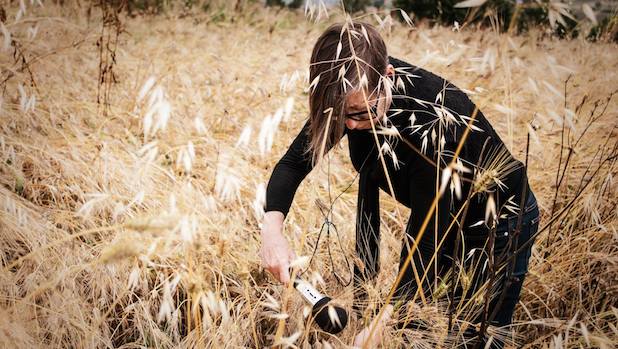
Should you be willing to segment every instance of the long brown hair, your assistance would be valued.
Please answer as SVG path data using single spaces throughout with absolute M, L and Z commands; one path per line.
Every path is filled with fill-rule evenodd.
M 342 138 L 345 128 L 345 96 L 354 91 L 359 91 L 361 87 L 366 88 L 367 94 L 381 86 L 382 78 L 388 64 L 388 57 L 385 43 L 376 28 L 367 23 L 355 21 L 346 22 L 334 24 L 327 28 L 318 39 L 313 47 L 310 64 L 309 75 L 310 86 L 309 91 L 309 134 L 310 142 L 306 151 L 312 155 L 312 160 L 314 164 L 331 148 Z

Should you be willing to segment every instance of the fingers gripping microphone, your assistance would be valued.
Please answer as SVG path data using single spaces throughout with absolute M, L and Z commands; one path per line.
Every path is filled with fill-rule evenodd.
M 348 316 L 346 310 L 340 307 L 328 304 L 331 300 L 331 298 L 323 295 L 318 291 L 309 283 L 297 277 L 294 281 L 294 286 L 307 302 L 312 305 L 312 314 L 315 321 L 322 330 L 332 334 L 336 334 L 342 331 L 347 326 Z

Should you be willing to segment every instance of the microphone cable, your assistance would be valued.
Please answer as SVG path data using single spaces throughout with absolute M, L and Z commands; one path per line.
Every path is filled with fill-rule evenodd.
M 327 248 L 332 273 L 337 281 L 341 286 L 346 287 L 350 285 L 353 279 L 353 275 L 346 281 L 337 273 L 330 245 L 331 228 L 336 233 L 340 251 L 344 258 L 348 270 L 350 270 L 350 262 L 348 257 L 343 248 L 339 232 L 335 223 L 329 218 L 332 214 L 335 202 L 346 192 L 347 192 L 360 174 L 365 166 L 369 158 L 373 153 L 376 148 L 375 141 L 372 147 L 363 161 L 359 170 L 344 190 L 340 193 L 332 201 L 330 186 L 330 155 L 328 159 L 327 172 L 327 185 L 329 196 L 330 205 L 325 213 L 326 208 L 323 204 L 317 203 L 324 220 L 321 227 L 310 258 L 307 268 L 302 271 L 298 275 L 302 276 L 311 266 L 311 264 L 317 252 L 318 246 L 323 233 L 326 232 Z

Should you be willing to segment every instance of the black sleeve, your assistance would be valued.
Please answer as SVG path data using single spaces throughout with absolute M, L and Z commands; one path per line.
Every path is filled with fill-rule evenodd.
M 410 262 L 405 270 L 403 277 L 396 287 L 394 301 L 401 299 L 408 299 L 413 296 L 418 287 L 412 263 L 416 269 L 419 281 L 427 269 L 427 275 L 423 284 L 423 292 L 428 295 L 428 290 L 432 288 L 433 281 L 436 273 L 434 268 L 441 265 L 442 251 L 446 242 L 436 251 L 437 245 L 447 232 L 449 224 L 451 195 L 448 187 L 439 199 L 436 209 L 432 214 Z M 417 158 L 409 168 L 409 175 L 411 179 L 410 193 L 411 213 L 406 229 L 406 234 L 400 257 L 400 271 L 409 253 L 407 248 L 411 249 L 421 230 L 424 221 L 433 204 L 436 193 L 436 168 L 423 159 Z M 428 265 L 435 252 L 436 258 L 433 263 Z M 441 178 L 440 171 L 437 178 Z
M 272 173 L 266 189 L 265 212 L 272 211 L 280 211 L 287 216 L 293 200 L 296 190 L 302 181 L 312 169 L 312 156 L 311 152 L 305 153 L 309 143 L 309 120 L 307 120 L 302 129 L 298 134 L 289 147 L 287 151 L 275 166 Z

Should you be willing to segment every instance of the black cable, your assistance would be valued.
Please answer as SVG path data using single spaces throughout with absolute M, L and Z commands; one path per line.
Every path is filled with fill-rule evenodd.
M 345 189 L 336 196 L 334 200 L 331 200 L 330 191 L 330 156 L 328 160 L 327 179 L 330 205 L 327 212 L 324 212 L 323 207 L 319 206 L 318 207 L 323 216 L 324 220 L 321 227 L 308 265 L 306 269 L 298 274 L 302 275 L 309 269 L 317 251 L 321 237 L 326 226 L 327 246 L 332 273 L 337 281 L 341 286 L 346 287 L 350 285 L 353 279 L 353 275 L 349 280 L 344 282 L 343 278 L 337 274 L 330 246 L 330 232 L 332 228 L 337 236 L 342 254 L 344 257 L 348 270 L 350 270 L 350 262 L 342 246 L 341 239 L 335 223 L 330 220 L 329 217 L 332 213 L 334 204 L 352 185 L 363 169 L 368 159 L 373 153 L 374 149 L 376 149 L 376 144 L 374 143 L 366 158 L 363 161 L 357 173 Z

